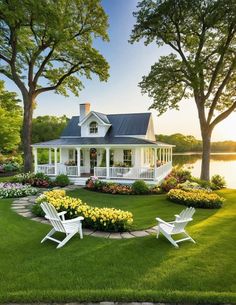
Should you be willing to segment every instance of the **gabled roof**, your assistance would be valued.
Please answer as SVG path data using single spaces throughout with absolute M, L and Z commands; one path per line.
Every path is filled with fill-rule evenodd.
M 110 114 L 106 115 L 98 112 L 93 112 L 106 124 L 112 124 L 106 136 L 108 137 L 125 136 L 146 135 L 148 128 L 151 113 L 141 113 L 119 114 Z M 73 116 L 66 127 L 62 133 L 61 137 L 81 137 L 81 128 L 79 125 L 79 116 Z

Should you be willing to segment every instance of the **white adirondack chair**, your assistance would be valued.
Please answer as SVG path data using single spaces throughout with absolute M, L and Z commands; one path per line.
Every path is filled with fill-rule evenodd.
M 53 227 L 53 229 L 42 239 L 41 243 L 42 243 L 47 239 L 51 240 L 58 243 L 57 249 L 62 247 L 77 233 L 79 233 L 81 239 L 83 238 L 82 227 L 82 220 L 85 219 L 81 216 L 80 216 L 76 218 L 68 220 L 65 220 L 65 217 L 66 211 L 65 211 L 58 213 L 55 208 L 54 206 L 49 203 L 45 202 L 41 203 L 42 208 L 45 213 L 45 218 L 48 219 Z M 56 232 L 61 232 L 66 234 L 66 237 L 61 241 L 54 238 L 51 236 Z
M 174 246 L 178 248 L 178 243 L 189 240 L 195 243 L 195 242 L 185 230 L 186 225 L 191 221 L 192 221 L 192 217 L 195 212 L 195 208 L 189 207 L 181 212 L 179 215 L 175 215 L 175 221 L 170 222 L 166 222 L 159 218 L 155 218 L 158 222 L 157 233 L 157 238 L 159 237 L 159 233 L 162 233 Z M 177 234 L 183 234 L 187 237 L 177 240 L 173 240 L 172 235 L 176 235 Z

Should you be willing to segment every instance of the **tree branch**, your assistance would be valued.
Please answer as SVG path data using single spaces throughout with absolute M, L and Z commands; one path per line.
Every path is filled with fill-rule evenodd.
M 212 102 L 208 115 L 207 122 L 210 124 L 212 118 L 214 113 L 215 108 L 222 92 L 225 87 L 230 80 L 230 78 L 231 74 L 235 67 L 236 63 L 236 59 L 235 58 L 231 65 L 226 75 L 218 89 Z
M 232 105 L 232 106 L 222 113 L 217 117 L 214 120 L 210 125 L 211 130 L 212 129 L 219 123 L 225 119 L 235 110 L 236 110 L 236 100 Z

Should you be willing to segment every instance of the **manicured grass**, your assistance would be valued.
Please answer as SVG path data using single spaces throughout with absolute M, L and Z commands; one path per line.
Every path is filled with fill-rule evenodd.
M 84 189 L 80 189 L 72 191 L 66 193 L 70 196 L 79 197 L 82 201 L 87 203 L 90 205 L 100 207 L 112 207 L 124 210 L 127 210 L 133 213 L 134 221 L 132 227 L 135 230 L 148 228 L 153 226 L 157 224 L 156 217 L 159 217 L 168 221 L 173 220 L 175 214 L 179 214 L 185 207 L 181 205 L 173 203 L 166 199 L 166 195 L 117 195 L 107 194 L 96 192 L 91 191 Z M 194 216 L 194 220 L 193 224 L 197 223 L 206 219 L 218 211 L 216 210 L 205 210 L 199 209 L 197 213 Z
M 0 183 L 3 182 L 9 182 L 11 180 L 12 176 L 8 177 L 10 176 L 5 176 L 7 177 L 0 177 Z
M 40 245 L 40 241 L 51 227 L 23 218 L 10 210 L 11 200 L 0 200 L 0 302 L 55 302 L 116 300 L 123 301 L 140 301 L 204 303 L 236 303 L 236 286 L 235 282 L 236 272 L 235 260 L 236 240 L 235 228 L 236 212 L 236 190 L 225 190 L 220 192 L 227 200 L 221 210 L 197 210 L 194 222 L 187 228 L 198 244 L 188 242 L 182 243 L 177 251 L 162 235 L 157 241 L 154 235 L 148 237 L 125 240 L 110 240 L 86 236 L 81 240 L 76 236 L 62 249 L 56 250 L 54 242 L 46 242 Z M 98 194 L 82 190 L 78 190 L 79 197 L 91 204 L 104 205 L 109 204 L 116 207 L 126 208 L 134 213 L 138 218 L 135 222 L 137 227 L 147 227 L 154 224 L 153 220 L 157 215 L 168 219 L 184 207 L 164 201 L 164 196 L 148 196 L 138 197 Z

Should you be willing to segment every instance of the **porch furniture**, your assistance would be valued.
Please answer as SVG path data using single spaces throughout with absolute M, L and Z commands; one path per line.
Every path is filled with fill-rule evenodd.
M 79 233 L 81 239 L 83 238 L 82 227 L 82 221 L 84 218 L 80 216 L 76 218 L 69 220 L 65 220 L 65 217 L 66 211 L 65 211 L 58 213 L 52 204 L 46 202 L 42 202 L 41 206 L 45 214 L 45 218 L 49 220 L 49 221 L 53 227 L 53 229 L 42 239 L 41 243 L 42 243 L 47 239 L 51 240 L 57 243 L 58 243 L 57 249 L 62 247 L 77 233 Z M 66 237 L 61 241 L 54 238 L 51 236 L 56 232 L 61 232 L 66 234 Z
M 189 240 L 195 243 L 195 242 L 185 230 L 186 225 L 191 221 L 193 220 L 192 217 L 195 212 L 195 208 L 189 207 L 182 211 L 179 215 L 175 215 L 175 220 L 171 222 L 166 222 L 159 218 L 155 218 L 158 222 L 157 233 L 157 238 L 159 237 L 159 233 L 161 233 L 177 248 L 179 248 L 178 243 Z M 177 234 L 183 234 L 186 236 L 183 238 L 178 240 L 174 240 L 171 235 L 175 235 Z

